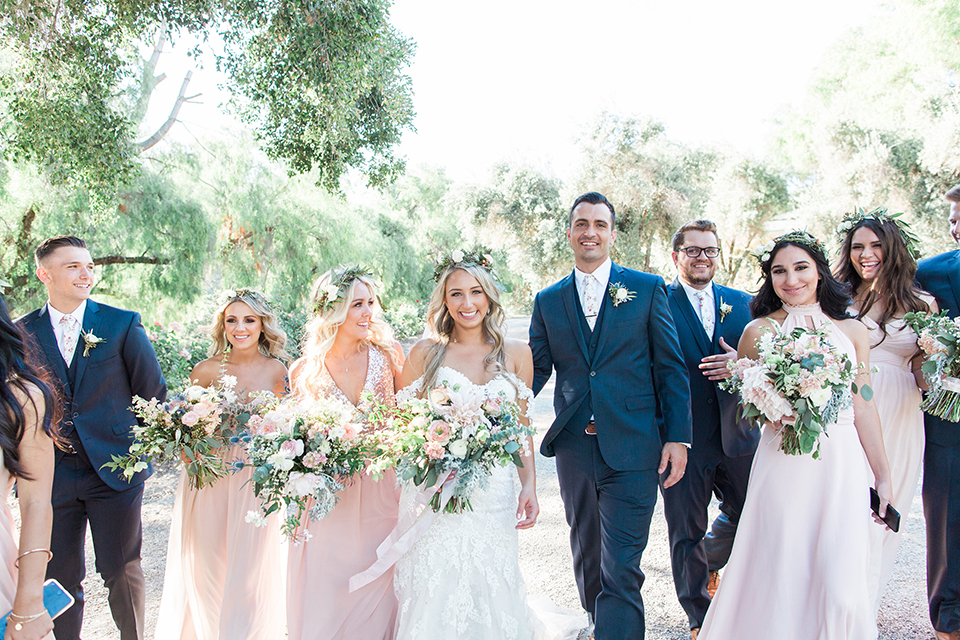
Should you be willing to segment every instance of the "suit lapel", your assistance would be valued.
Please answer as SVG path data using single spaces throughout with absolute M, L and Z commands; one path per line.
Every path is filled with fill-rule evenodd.
M 567 282 L 561 287 L 561 297 L 570 323 L 571 329 L 584 356 L 585 360 L 589 361 L 589 353 L 581 327 L 581 322 L 580 313 L 577 306 L 577 300 L 578 293 L 576 287 L 576 281 L 572 272 L 567 278 Z
M 948 264 L 947 272 L 949 276 L 950 288 L 950 292 L 954 300 L 952 300 L 953 305 L 950 309 L 951 314 L 955 316 L 960 315 L 960 307 L 956 306 L 960 303 L 960 299 L 957 299 L 957 292 L 960 292 L 960 252 L 955 252 Z
M 88 299 L 84 315 L 82 329 L 82 333 L 79 337 L 77 344 L 77 351 L 74 357 L 79 357 L 74 384 L 74 392 L 80 388 L 80 384 L 86 368 L 89 358 L 83 355 L 85 346 L 85 342 L 82 335 L 92 333 L 95 335 L 100 323 L 98 312 L 98 305 L 92 300 Z
M 65 388 L 69 389 L 68 377 L 65 363 L 55 337 L 46 304 L 40 310 L 34 321 L 33 331 L 46 356 L 47 361 Z
M 605 345 L 606 339 L 610 331 L 609 326 L 613 323 L 613 318 L 616 314 L 612 299 L 608 293 L 610 285 L 618 282 L 622 282 L 624 269 L 615 263 L 611 263 L 611 269 L 607 289 L 602 292 L 600 311 L 600 325 L 595 327 L 594 331 L 599 331 L 597 346 L 594 356 L 594 360 L 601 354 Z
M 670 286 L 671 292 L 675 299 L 676 304 L 680 310 L 683 317 L 689 328 L 690 332 L 695 338 L 696 342 L 700 349 L 702 354 L 707 354 L 711 353 L 709 338 L 707 336 L 700 320 L 692 306 L 686 293 L 679 280 L 675 280 Z M 716 323 L 715 324 L 714 336 L 718 334 Z
M 720 352 L 723 353 L 719 346 L 719 340 L 721 336 L 721 322 L 720 305 L 722 295 L 720 289 L 715 283 L 711 282 L 711 286 L 713 291 L 714 305 L 714 330 L 712 340 L 712 349 L 708 355 Z

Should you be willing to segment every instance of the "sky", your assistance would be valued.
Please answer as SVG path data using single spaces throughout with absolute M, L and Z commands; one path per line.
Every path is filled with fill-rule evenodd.
M 399 31 L 416 42 L 416 54 L 408 71 L 413 83 L 416 131 L 405 134 L 399 150 L 412 166 L 443 167 L 454 180 L 483 180 L 497 161 L 524 162 L 566 179 L 575 176 L 581 138 L 603 110 L 625 116 L 653 117 L 665 123 L 669 137 L 691 144 L 729 146 L 761 156 L 778 114 L 802 101 L 812 72 L 829 46 L 848 29 L 865 22 L 880 9 L 878 0 L 808 0 L 802 3 L 761 0 L 596 0 L 586 3 L 563 0 L 488 0 L 468 3 L 445 0 L 395 0 L 390 19 Z M 203 91 L 203 105 L 185 105 L 175 138 L 201 137 L 230 124 L 215 108 L 224 97 L 216 89 L 218 79 L 210 66 L 196 72 L 188 94 Z M 170 73 L 151 105 L 151 125 L 164 120 L 189 62 L 174 52 L 165 57 L 158 70 Z

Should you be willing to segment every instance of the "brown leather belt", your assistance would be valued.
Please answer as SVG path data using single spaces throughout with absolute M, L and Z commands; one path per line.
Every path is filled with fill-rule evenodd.
M 585 433 L 589 435 L 596 435 L 596 428 L 594 420 L 590 420 L 587 425 L 585 429 Z

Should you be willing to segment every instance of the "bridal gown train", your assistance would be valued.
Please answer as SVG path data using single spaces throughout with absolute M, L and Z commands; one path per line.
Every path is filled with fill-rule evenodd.
M 396 564 L 394 581 L 399 603 L 397 640 L 537 640 L 576 635 L 576 629 L 586 624 L 586 618 L 559 611 L 553 622 L 558 629 L 549 631 L 527 602 L 524 583 L 519 564 L 519 535 L 515 527 L 517 502 L 514 483 L 517 472 L 513 465 L 494 468 L 487 486 L 473 494 L 470 499 L 473 510 L 458 514 L 441 514 L 428 530 Z M 483 385 L 476 385 L 460 372 L 445 366 L 438 371 L 437 385 L 482 387 L 489 398 L 504 393 L 507 398 L 533 401 L 532 393 L 514 375 L 502 374 Z M 408 482 L 401 495 L 401 515 L 417 510 L 414 500 L 419 490 Z M 412 395 L 420 391 L 420 379 L 399 393 Z
M 890 467 L 894 507 L 904 516 L 904 526 L 917 489 L 925 444 L 923 414 L 920 409 L 921 395 L 911 367 L 911 360 L 918 350 L 917 335 L 901 318 L 886 323 L 886 337 L 879 326 L 869 318 L 864 318 L 863 322 L 870 332 L 871 352 L 871 366 L 878 370 L 872 374 L 875 402 L 880 417 L 884 443 Z M 884 592 L 890 579 L 903 531 L 896 533 L 879 526 L 871 528 L 870 588 L 873 611 L 877 612 Z
M 808 455 L 790 456 L 778 450 L 780 438 L 773 427 L 766 425 L 753 463 L 746 498 L 731 556 L 701 630 L 701 640 L 876 640 L 878 631 L 872 611 L 867 580 L 870 527 L 880 527 L 870 517 L 869 494 L 872 479 L 856 432 L 853 408 L 841 412 L 836 423 L 827 426 L 828 437 L 821 437 L 821 460 Z M 816 327 L 824 326 L 831 343 L 856 363 L 855 349 L 849 338 L 816 306 L 784 307 L 788 314 L 781 331 L 788 332 L 812 319 Z

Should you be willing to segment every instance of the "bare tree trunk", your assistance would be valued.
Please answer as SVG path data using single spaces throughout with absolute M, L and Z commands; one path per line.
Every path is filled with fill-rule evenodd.
M 143 152 L 158 143 L 169 131 L 177 120 L 179 112 L 183 104 L 201 95 L 201 94 L 186 97 L 186 90 L 192 77 L 192 71 L 187 71 L 180 89 L 179 94 L 168 118 L 164 123 L 151 137 L 144 141 L 137 144 L 139 148 L 139 152 Z
M 165 44 L 166 36 L 166 21 L 160 25 L 160 31 L 151 57 L 145 64 L 141 78 L 140 91 L 137 103 L 131 112 L 130 119 L 134 124 L 139 126 L 145 115 L 153 92 L 158 84 L 166 78 L 166 74 L 154 75 L 157 66 Z

